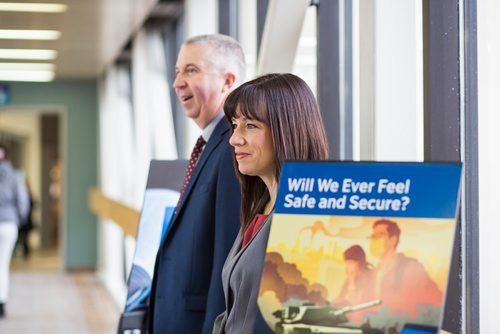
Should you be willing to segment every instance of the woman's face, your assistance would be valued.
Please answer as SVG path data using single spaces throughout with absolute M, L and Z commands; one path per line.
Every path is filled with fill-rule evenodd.
M 359 264 L 357 261 L 348 259 L 350 260 L 345 260 L 345 272 L 348 279 L 353 280 L 358 277 L 361 271 Z
M 252 176 L 259 176 L 267 185 L 267 181 L 272 181 L 275 177 L 274 172 L 275 154 L 270 127 L 262 122 L 244 117 L 237 108 L 237 116 L 232 121 L 233 133 L 230 139 L 230 143 L 234 148 L 235 155 L 240 173 Z

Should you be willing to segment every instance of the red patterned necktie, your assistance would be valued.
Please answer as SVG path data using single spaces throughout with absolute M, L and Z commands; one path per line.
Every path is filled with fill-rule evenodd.
M 187 166 L 185 178 L 181 190 L 179 200 L 177 207 L 179 205 L 192 174 L 196 165 L 201 154 L 202 150 L 203 147 L 206 143 L 202 136 L 199 136 L 193 149 Z

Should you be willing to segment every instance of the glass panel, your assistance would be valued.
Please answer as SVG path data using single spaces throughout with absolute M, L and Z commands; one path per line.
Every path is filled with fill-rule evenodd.
M 316 65 L 317 61 L 317 36 L 316 32 L 317 14 L 317 6 L 309 6 L 306 13 L 300 37 L 292 72 L 305 80 L 312 90 L 315 95 L 317 91 L 316 87 L 317 77 L 317 69 Z

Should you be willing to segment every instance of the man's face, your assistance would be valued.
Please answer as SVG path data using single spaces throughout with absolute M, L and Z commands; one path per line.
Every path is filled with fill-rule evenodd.
M 226 75 L 222 73 L 214 66 L 214 62 L 221 59 L 214 59 L 215 56 L 209 46 L 193 44 L 191 45 L 183 45 L 179 53 L 176 65 L 176 77 L 173 85 L 177 96 L 180 102 L 184 107 L 187 117 L 192 118 L 201 129 L 205 128 L 208 124 L 222 108 L 224 100 L 228 93 L 231 85 L 226 79 Z
M 373 257 L 381 258 L 385 255 L 390 251 L 395 249 L 397 242 L 397 237 L 395 236 L 390 237 L 386 225 L 381 224 L 374 227 L 372 233 L 370 237 L 370 252 Z

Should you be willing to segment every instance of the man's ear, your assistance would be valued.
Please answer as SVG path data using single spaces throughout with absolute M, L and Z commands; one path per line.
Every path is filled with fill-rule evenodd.
M 227 72 L 224 76 L 224 86 L 223 84 L 222 92 L 225 93 L 231 90 L 232 90 L 233 87 L 236 81 L 236 76 L 235 74 L 231 72 Z

